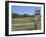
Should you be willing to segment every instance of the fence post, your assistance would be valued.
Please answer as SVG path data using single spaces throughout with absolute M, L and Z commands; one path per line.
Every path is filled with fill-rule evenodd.
M 36 19 L 36 15 L 35 18 L 35 22 L 34 20 L 35 26 L 35 31 L 37 29 L 37 25 L 36 21 L 37 23 Z

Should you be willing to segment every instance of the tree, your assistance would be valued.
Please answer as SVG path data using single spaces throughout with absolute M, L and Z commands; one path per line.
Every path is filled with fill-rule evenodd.
M 23 14 L 23 17 L 27 17 L 27 14 Z

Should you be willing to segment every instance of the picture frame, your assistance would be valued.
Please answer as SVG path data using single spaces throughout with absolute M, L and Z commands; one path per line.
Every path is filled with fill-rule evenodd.
M 18 35 L 34 35 L 34 34 L 45 34 L 45 3 L 39 3 L 39 2 L 5 1 L 5 34 L 6 36 L 18 36 Z M 30 21 L 30 22 L 34 22 L 34 20 L 35 20 L 35 25 L 33 24 L 33 26 L 31 25 L 32 27 L 31 28 L 29 22 L 28 22 L 29 20 L 28 20 L 29 19 L 28 17 L 32 18 L 32 16 L 30 16 L 31 15 L 30 12 L 32 8 L 32 12 L 33 12 L 33 10 L 35 10 L 36 9 L 36 12 L 38 11 L 38 8 L 40 13 L 35 13 L 35 16 L 34 13 L 32 13 L 33 16 L 33 18 L 35 18 L 34 20 L 33 19 L 30 19 L 30 20 L 33 20 L 33 21 Z M 18 20 L 18 16 L 19 16 L 19 18 L 21 18 L 21 19 L 23 18 L 23 19 L 25 19 L 25 20 L 27 19 L 28 21 L 27 21 L 27 23 L 25 24 L 26 21 L 22 22 L 22 20 L 19 19 L 19 22 L 17 21 Z M 26 16 L 27 18 L 25 19 L 25 16 L 23 17 L 22 18 L 20 17 L 20 14 L 21 14 L 21 17 L 23 14 L 26 14 L 29 15 L 29 16 Z M 38 19 L 39 16 L 39 19 L 42 19 L 38 22 L 39 23 L 37 27 L 37 21 L 35 19 L 37 18 Z M 16 11 L 17 14 L 19 14 L 17 17 L 15 13 L 13 14 L 12 12 Z M 13 16 L 15 14 L 15 20 Z M 23 24 L 23 25 L 18 25 L 18 24 Z M 22 12 L 22 13 L 18 13 L 18 12 Z M 15 24 L 13 28 L 13 24 Z M 26 28 L 26 25 L 27 25 L 27 28 Z M 24 9 L 26 10 L 24 11 Z M 26 11 L 28 12 L 26 13 Z M 36 15 L 38 15 L 37 17 Z M 19 28 L 21 26 L 21 28 Z M 34 29 L 34 27 L 36 28 Z M 40 27 L 39 29 L 38 27 Z M 21 9 L 21 8 L 23 8 Z M 17 12 L 17 11 L 19 11 Z M 25 25 L 23 26 L 23 25 Z M 39 26 L 39 25 L 41 25 Z M 25 6 L 26 6 L 26 7 Z M 20 9 L 20 10 L 19 10 Z M 28 9 L 29 9 L 29 10 Z M 25 12 L 25 13 L 24 12 Z M 17 19 L 16 19 L 17 18 Z M 28 19 L 27 19 L 28 18 Z M 14 21 L 13 21 L 14 20 Z M 12 21 L 12 22 L 11 21 Z M 14 22 L 15 21 L 15 22 Z M 40 23 L 39 22 L 40 22 Z M 24 24 L 23 23 L 24 23 Z M 23 28 L 22 28 L 23 27 Z M 33 28 L 33 29 L 32 28 Z M 36 29 L 37 28 L 37 29 Z M 22 30 L 22 31 L 21 31 Z

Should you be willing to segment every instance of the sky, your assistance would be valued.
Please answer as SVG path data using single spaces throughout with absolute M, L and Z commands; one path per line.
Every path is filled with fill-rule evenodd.
M 37 9 L 41 10 L 41 7 L 31 6 L 18 6 L 12 5 L 12 10 L 11 8 L 12 13 L 21 14 L 23 14 L 34 15 L 35 9 Z

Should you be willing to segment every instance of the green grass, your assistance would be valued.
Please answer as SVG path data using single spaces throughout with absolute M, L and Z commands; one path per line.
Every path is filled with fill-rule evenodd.
M 12 19 L 12 31 L 16 31 L 23 30 L 35 30 L 35 21 L 36 21 L 37 29 L 41 29 L 41 23 L 37 23 L 42 21 L 40 19 L 41 17 L 40 16 L 36 16 L 36 19 L 35 18 L 35 17 L 28 17 L 20 18 L 16 18 Z M 26 23 L 27 23 L 27 24 L 26 25 Z M 30 23 L 30 24 L 29 25 L 29 23 Z M 31 24 L 32 23 L 34 24 Z
M 35 20 L 30 17 L 26 17 L 24 18 L 16 18 L 12 20 L 12 23 L 15 24 L 25 23 L 29 23 L 34 22 L 34 21 Z

